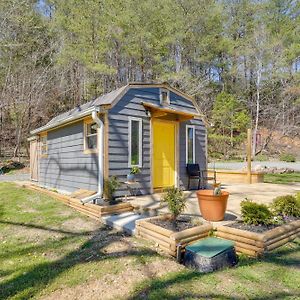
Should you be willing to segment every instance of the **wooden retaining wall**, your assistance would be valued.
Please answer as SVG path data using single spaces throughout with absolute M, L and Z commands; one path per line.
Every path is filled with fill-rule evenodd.
M 179 232 L 176 232 L 163 228 L 152 223 L 149 221 L 156 219 L 167 219 L 171 216 L 167 215 L 159 216 L 152 217 L 145 219 L 136 221 L 136 235 L 151 241 L 155 242 L 158 247 L 166 253 L 172 256 L 176 257 L 177 253 L 177 246 L 180 244 L 183 249 L 185 246 L 197 240 L 207 237 L 209 233 L 213 228 L 212 224 L 207 224 L 193 227 Z
M 216 170 L 216 178 L 217 182 L 228 183 L 248 183 L 248 181 L 247 172 L 231 170 Z M 264 181 L 264 174 L 259 172 L 252 172 L 251 175 L 251 182 L 254 183 L 263 183 Z M 213 170 L 208 170 L 208 176 L 213 176 Z
M 300 220 L 297 220 L 285 225 L 280 226 L 268 231 L 264 233 L 256 233 L 239 229 L 226 226 L 219 226 L 217 229 L 216 234 L 218 237 L 226 239 L 235 242 L 235 247 L 237 252 L 243 253 L 254 257 L 259 256 L 266 252 L 273 250 L 293 240 L 300 235 Z
M 80 200 L 69 196 L 60 194 L 40 187 L 32 184 L 24 184 L 23 187 L 49 195 L 58 200 L 84 214 L 92 218 L 98 219 L 102 216 L 113 214 L 117 214 L 126 212 L 134 210 L 130 203 L 120 203 L 115 205 L 103 206 L 98 205 L 89 203 L 82 204 Z

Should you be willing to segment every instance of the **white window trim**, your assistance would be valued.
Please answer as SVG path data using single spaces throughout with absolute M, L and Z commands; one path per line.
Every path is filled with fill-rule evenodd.
M 186 128 L 186 164 L 188 164 L 188 129 L 193 129 L 193 162 L 192 162 L 194 165 L 195 161 L 195 126 L 193 125 L 187 125 Z
M 170 91 L 168 89 L 164 88 L 160 88 L 160 103 L 161 105 L 165 104 L 170 105 Z M 163 103 L 162 94 L 162 92 L 167 92 L 167 103 Z
M 130 168 L 135 166 L 140 167 L 142 167 L 142 119 L 140 118 L 133 117 L 129 117 L 128 128 L 128 152 L 129 150 L 128 157 L 128 167 L 130 167 Z M 132 132 L 131 131 L 132 125 L 131 127 L 132 121 L 138 121 L 139 123 L 139 164 L 135 165 L 132 165 L 131 162 L 131 138 Z

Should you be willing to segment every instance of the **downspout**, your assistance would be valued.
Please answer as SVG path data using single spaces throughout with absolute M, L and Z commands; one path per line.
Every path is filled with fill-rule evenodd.
M 99 129 L 98 139 L 98 189 L 97 193 L 93 195 L 83 199 L 80 201 L 84 204 L 96 199 L 96 198 L 100 198 L 101 199 L 103 195 L 103 139 L 104 125 L 102 121 L 98 116 L 97 111 L 93 110 L 91 115 L 93 120 L 97 125 Z

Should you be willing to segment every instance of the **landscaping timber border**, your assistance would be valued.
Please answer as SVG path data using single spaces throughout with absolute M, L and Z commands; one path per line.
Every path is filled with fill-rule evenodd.
M 227 170 L 223 170 L 217 169 L 216 172 L 216 178 L 217 182 L 236 183 L 248 183 L 248 181 L 247 172 L 243 171 Z M 251 182 L 254 183 L 263 183 L 264 181 L 264 173 L 260 172 L 253 172 L 252 170 L 251 175 Z M 213 176 L 214 174 L 214 170 L 209 169 L 208 172 L 208 176 Z
M 256 233 L 227 226 L 217 226 L 216 236 L 235 242 L 235 247 L 237 252 L 243 253 L 254 257 L 262 255 L 266 252 L 273 250 L 293 240 L 300 235 L 300 220 L 296 220 L 284 225 L 275 228 L 270 230 L 263 233 Z
M 82 213 L 88 216 L 93 218 L 98 219 L 102 216 L 114 214 L 118 214 L 130 211 L 134 210 L 133 209 L 132 204 L 125 202 L 112 205 L 104 206 L 88 203 L 83 204 L 79 199 L 73 198 L 69 196 L 60 194 L 56 192 L 52 191 L 46 189 L 33 184 L 23 184 L 22 186 L 26 188 L 40 192 L 50 196 L 60 201 Z
M 136 221 L 136 235 L 151 241 L 155 242 L 161 250 L 170 255 L 176 257 L 177 255 L 177 246 L 180 245 L 184 249 L 186 245 L 187 245 L 197 240 L 199 240 L 208 236 L 213 227 L 211 224 L 205 224 L 197 226 L 178 232 L 172 231 L 156 225 L 150 222 L 152 221 L 150 220 L 159 219 L 165 220 L 170 218 L 170 215 L 161 215 L 140 220 Z

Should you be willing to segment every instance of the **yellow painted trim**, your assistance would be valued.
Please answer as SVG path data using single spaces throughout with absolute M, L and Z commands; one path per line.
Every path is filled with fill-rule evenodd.
M 145 102 L 141 102 L 143 106 L 151 109 L 152 111 L 153 109 L 153 117 L 158 117 L 168 114 L 166 113 L 176 114 L 185 117 L 185 121 L 187 119 L 192 119 L 195 117 L 200 117 L 200 115 L 199 114 L 195 114 L 183 111 L 176 110 L 171 108 L 164 107 L 160 107 L 156 105 Z
M 39 136 L 39 148 L 38 146 L 39 156 L 41 158 L 47 158 L 48 156 L 48 132 L 42 132 L 44 133 L 40 133 Z M 42 137 L 46 137 L 46 153 L 41 154 L 43 153 L 41 153 L 42 149 L 41 138 L 44 138 Z
M 99 130 L 97 127 L 97 148 L 95 149 L 91 149 L 87 148 L 86 140 L 87 130 L 87 125 L 94 123 L 95 123 L 91 116 L 87 117 L 86 116 L 83 120 L 83 128 L 84 126 L 83 135 L 83 145 L 84 143 L 83 152 L 85 154 L 93 154 L 98 153 L 98 144 L 99 134 Z
M 96 153 L 97 155 L 98 151 L 97 149 L 87 149 L 82 152 L 85 154 L 95 154 Z

